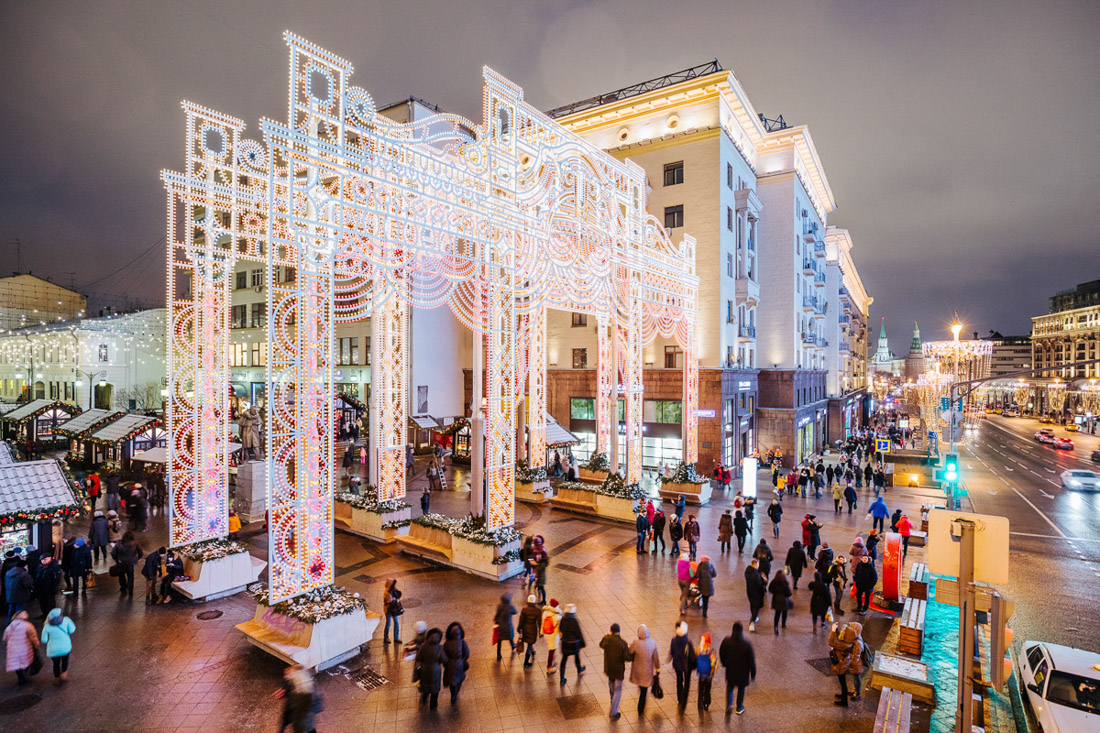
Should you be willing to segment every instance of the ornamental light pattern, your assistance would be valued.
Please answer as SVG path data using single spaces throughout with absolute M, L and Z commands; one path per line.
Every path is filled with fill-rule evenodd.
M 601 325 L 598 369 L 601 376 L 601 450 L 611 443 L 618 371 L 627 395 L 627 481 L 641 479 L 642 348 L 659 335 L 675 339 L 684 352 L 684 460 L 696 460 L 698 368 L 695 331 L 698 291 L 693 238 L 674 245 L 658 221 L 645 211 L 647 185 L 642 168 L 599 151 L 524 102 L 522 89 L 485 67 L 482 125 L 445 113 L 403 124 L 377 114 L 370 94 L 349 84 L 352 64 L 288 32 L 284 37 L 290 49 L 288 122 L 261 120 L 264 143 L 242 139 L 243 121 L 186 102 L 186 169 L 161 174 L 168 192 L 168 299 L 170 311 L 168 423 L 172 545 L 224 536 L 227 531 L 229 278 L 238 260 L 267 263 L 268 331 L 266 453 L 268 482 L 271 603 L 333 582 L 333 403 L 334 325 L 372 318 L 372 468 L 382 500 L 405 496 L 404 431 L 408 407 L 408 308 L 446 307 L 485 341 L 485 456 L 490 531 L 514 523 L 515 414 L 525 390 L 530 394 L 530 455 L 545 455 L 546 308 L 591 314 Z M 276 280 L 291 267 L 296 277 Z

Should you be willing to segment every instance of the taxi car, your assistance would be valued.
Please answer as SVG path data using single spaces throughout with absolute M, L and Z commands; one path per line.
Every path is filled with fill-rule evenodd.
M 1026 641 L 1023 646 L 1020 672 L 1028 700 L 1044 733 L 1081 733 L 1100 729 L 1100 654 L 1044 642 Z

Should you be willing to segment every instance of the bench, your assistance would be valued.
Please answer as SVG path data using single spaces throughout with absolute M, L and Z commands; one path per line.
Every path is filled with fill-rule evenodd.
M 907 733 L 910 729 L 910 725 L 912 702 L 912 695 L 887 687 L 883 687 L 874 726 L 874 733 Z
M 679 496 L 683 495 L 686 503 L 700 506 L 709 503 L 713 491 L 710 480 L 702 484 L 688 483 L 675 483 L 667 482 L 659 484 L 658 492 L 662 499 L 675 503 Z
M 452 537 L 445 531 L 412 523 L 408 534 L 395 537 L 402 552 L 418 556 L 428 560 L 442 561 L 449 564 L 453 558 Z
M 927 601 L 907 596 L 900 621 L 900 633 L 897 647 L 902 653 L 921 656 Z
M 908 597 L 921 600 L 927 600 L 927 596 L 928 574 L 927 565 L 923 563 L 915 563 L 911 569 L 909 578 Z
M 911 531 L 909 542 L 911 546 L 925 546 L 927 543 L 927 531 L 915 531 Z

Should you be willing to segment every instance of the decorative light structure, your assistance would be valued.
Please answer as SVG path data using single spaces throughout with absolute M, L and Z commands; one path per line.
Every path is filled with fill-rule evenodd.
M 404 496 L 404 431 L 407 409 L 407 308 L 446 306 L 485 341 L 485 471 L 489 492 L 487 527 L 494 530 L 514 522 L 515 415 L 525 387 L 531 392 L 531 449 L 541 459 L 545 438 L 546 308 L 589 313 L 600 323 L 601 446 L 611 445 L 619 370 L 627 397 L 627 482 L 641 479 L 642 348 L 659 335 L 675 339 L 684 352 L 684 461 L 696 460 L 698 368 L 695 329 L 698 293 L 694 239 L 672 245 L 659 221 L 646 213 L 646 177 L 639 165 L 615 159 L 561 127 L 524 101 L 522 89 L 485 67 L 482 126 L 448 113 L 406 124 L 380 117 L 368 92 L 348 85 L 352 64 L 288 32 L 290 84 L 288 122 L 261 121 L 265 144 L 242 140 L 243 121 L 185 102 L 187 170 L 162 174 L 168 193 L 170 343 L 168 419 L 173 546 L 224 535 L 227 529 L 229 276 L 238 260 L 266 261 L 268 272 L 268 388 L 267 446 L 271 603 L 332 583 L 333 403 L 334 323 L 372 317 L 373 464 L 383 499 Z M 295 267 L 296 279 L 278 284 L 274 269 Z

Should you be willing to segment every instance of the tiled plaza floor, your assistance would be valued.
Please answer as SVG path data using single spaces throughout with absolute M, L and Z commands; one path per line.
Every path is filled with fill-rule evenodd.
M 862 702 L 842 710 L 831 705 L 838 681 L 828 672 L 826 634 L 811 629 L 805 575 L 786 631 L 774 637 L 766 610 L 758 633 L 750 635 L 758 660 L 758 678 L 748 691 L 744 716 L 724 715 L 724 683 L 716 679 L 711 712 L 700 714 L 695 705 L 695 682 L 686 714 L 677 714 L 674 677 L 668 669 L 662 677 L 667 694 L 660 702 L 651 699 L 643 721 L 635 714 L 637 688 L 626 683 L 620 721 L 611 722 L 599 640 L 613 621 L 619 623 L 628 642 L 641 622 L 648 625 L 665 659 L 679 610 L 674 561 L 669 556 L 636 555 L 633 527 L 586 519 L 546 507 L 519 504 L 516 522 L 525 533 L 546 536 L 551 556 L 547 593 L 562 603 L 575 603 L 588 645 L 581 656 L 588 670 L 579 677 L 572 668 L 564 687 L 545 673 L 545 645 L 540 641 L 537 666 L 524 672 L 521 657 L 497 662 L 489 644 L 494 606 L 500 593 L 512 590 L 517 609 L 524 599 L 520 580 L 497 584 L 396 554 L 395 549 L 337 531 L 338 583 L 362 593 L 378 611 L 385 577 L 397 577 L 404 594 L 403 638 L 409 639 L 417 619 L 442 628 L 454 619 L 463 622 L 472 651 L 471 666 L 459 703 L 451 707 L 444 692 L 437 711 L 419 710 L 409 662 L 392 646 L 382 646 L 380 628 L 365 653 L 317 677 L 327 710 L 318 717 L 318 730 L 417 729 L 464 731 L 700 730 L 726 728 L 739 731 L 872 731 L 878 696 L 868 690 Z M 233 626 L 252 617 L 255 607 L 246 593 L 205 604 L 143 605 L 140 586 L 133 601 L 120 600 L 116 584 L 100 563 L 99 585 L 84 598 L 65 596 L 65 610 L 77 624 L 68 684 L 55 688 L 48 669 L 21 689 L 8 674 L 0 687 L 0 729 L 14 731 L 276 731 L 282 704 L 271 696 L 278 687 L 283 664 L 249 645 Z M 780 565 L 790 542 L 801 537 L 799 523 L 806 511 L 813 511 L 825 525 L 822 537 L 844 555 L 857 531 L 866 535 L 868 492 L 861 489 L 860 507 L 854 514 L 833 515 L 831 499 L 786 498 L 780 540 L 774 541 L 762 510 L 744 557 L 718 552 L 717 520 L 732 498 L 719 495 L 708 507 L 694 509 L 704 529 L 699 552 L 711 556 L 719 573 L 707 621 L 689 611 L 690 638 L 709 631 L 717 644 L 737 619 L 748 624 L 743 572 L 750 548 L 765 533 Z M 467 492 L 436 492 L 431 509 L 458 516 L 469 510 Z M 896 487 L 886 495 L 892 511 L 896 502 L 914 516 L 923 497 L 914 490 Z M 890 621 L 879 613 L 865 616 L 865 638 L 875 648 L 885 637 Z M 151 530 L 139 539 L 146 550 L 162 545 L 166 534 L 163 517 L 154 517 Z M 390 682 L 367 692 L 352 679 L 368 666 Z M 266 557 L 266 535 L 254 524 L 243 532 L 257 556 Z M 419 513 L 420 478 L 410 490 L 410 501 Z M 218 618 L 199 620 L 199 613 L 220 611 Z M 87 521 L 74 523 L 73 531 L 83 531 Z

